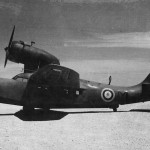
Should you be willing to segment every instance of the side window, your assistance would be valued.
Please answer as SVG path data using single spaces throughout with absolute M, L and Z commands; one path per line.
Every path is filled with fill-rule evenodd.
M 79 91 L 77 89 L 76 94 L 76 95 L 80 95 Z

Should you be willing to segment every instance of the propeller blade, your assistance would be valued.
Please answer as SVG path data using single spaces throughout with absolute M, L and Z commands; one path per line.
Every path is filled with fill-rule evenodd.
M 6 67 L 7 61 L 7 57 L 5 57 L 4 69 Z
M 9 41 L 8 49 L 9 51 L 13 38 L 15 29 L 15 25 L 14 25 L 12 33 Z
M 6 50 L 6 55 L 5 59 L 4 68 L 5 68 L 7 63 L 9 52 L 10 51 Z
M 4 65 L 4 69 L 6 66 L 9 55 L 9 52 L 12 42 L 15 30 L 15 25 L 14 25 L 11 36 L 9 42 L 8 47 L 5 48 L 6 54 Z

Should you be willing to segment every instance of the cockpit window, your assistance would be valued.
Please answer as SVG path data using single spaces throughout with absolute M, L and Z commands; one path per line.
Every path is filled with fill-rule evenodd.
M 13 77 L 12 79 L 18 81 L 23 82 L 27 82 L 30 77 L 32 74 L 28 74 L 23 73 L 19 74 Z
M 26 78 L 21 77 L 17 75 L 11 79 L 22 82 L 27 82 L 29 80 Z

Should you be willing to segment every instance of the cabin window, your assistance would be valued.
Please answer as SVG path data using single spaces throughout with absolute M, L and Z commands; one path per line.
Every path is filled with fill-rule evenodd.
M 68 89 L 64 89 L 66 95 L 70 94 L 69 93 Z
M 54 69 L 56 68 L 52 69 L 53 71 L 58 72 L 62 72 L 62 70 L 58 69 Z
M 76 91 L 76 95 L 79 95 L 80 94 L 79 91 Z

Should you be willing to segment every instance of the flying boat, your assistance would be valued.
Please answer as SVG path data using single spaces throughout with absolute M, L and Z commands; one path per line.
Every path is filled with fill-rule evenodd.
M 3 63 L 5 68 L 8 60 L 16 63 L 20 63 L 24 64 L 24 73 L 18 74 L 11 79 L 0 78 L 0 103 L 10 104 L 15 105 L 23 106 L 23 110 L 27 112 L 33 111 L 36 108 L 40 108 L 44 110 L 48 110 L 54 108 L 109 108 L 116 112 L 119 105 L 133 104 L 136 103 L 148 101 L 150 100 L 150 73 L 143 81 L 136 85 L 128 87 L 120 86 L 115 86 L 110 84 L 111 80 L 111 75 L 109 84 L 105 84 L 87 80 L 81 79 L 79 73 L 72 69 L 61 65 L 59 59 L 53 55 L 44 50 L 34 47 L 34 41 L 30 45 L 26 44 L 22 41 L 13 41 L 13 38 L 15 30 L 15 26 L 14 27 L 10 39 L 8 46 L 5 48 L 6 54 L 5 62 Z

